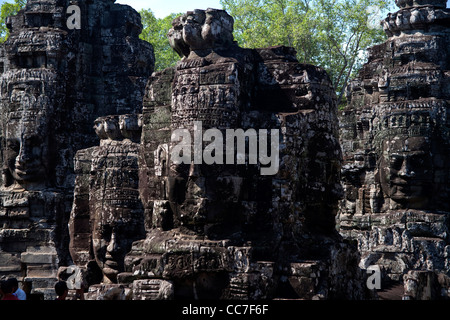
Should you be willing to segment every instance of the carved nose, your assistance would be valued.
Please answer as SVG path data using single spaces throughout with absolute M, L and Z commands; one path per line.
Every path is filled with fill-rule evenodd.
M 412 170 L 411 170 L 408 159 L 405 159 L 401 168 L 401 169 L 398 174 L 399 174 L 400 177 L 406 177 L 408 178 L 413 177 L 415 176 L 415 172 Z
M 29 158 L 28 153 L 24 152 L 22 148 L 21 148 L 17 157 L 16 160 L 17 163 L 22 165 L 29 161 Z
M 192 163 L 189 170 L 189 177 L 194 178 L 196 178 L 200 176 L 200 166 L 193 163 Z
M 106 249 L 107 249 L 107 252 L 112 253 L 114 253 L 119 250 L 119 247 L 118 242 L 117 242 L 115 233 L 112 233 L 110 242 L 109 243 Z

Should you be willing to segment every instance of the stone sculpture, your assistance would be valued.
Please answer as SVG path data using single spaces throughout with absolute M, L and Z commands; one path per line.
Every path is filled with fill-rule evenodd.
M 293 48 L 281 47 L 253 50 L 239 48 L 232 38 L 233 20 L 224 10 L 207 9 L 189 12 L 174 20 L 168 40 L 183 59 L 176 66 L 153 74 L 148 83 L 144 100 L 141 150 L 139 158 L 140 194 L 145 214 L 146 238 L 134 243 L 131 251 L 125 258 L 125 272 L 119 273 L 116 288 L 128 290 L 129 298 L 142 299 L 190 298 L 255 299 L 279 297 L 324 298 L 360 298 L 364 296 L 364 283 L 356 264 L 359 259 L 354 248 L 343 243 L 336 231 L 334 217 L 342 190 L 339 181 L 341 154 L 338 139 L 336 100 L 330 80 L 324 71 L 316 67 L 298 63 Z M 236 162 L 198 163 L 193 159 L 184 163 L 173 162 L 174 150 L 179 141 L 171 137 L 177 129 L 183 129 L 193 138 L 187 147 L 200 146 L 202 150 L 208 150 L 208 141 L 195 141 L 195 135 L 207 136 L 208 130 L 215 129 L 216 138 L 230 130 L 275 130 L 278 135 L 269 135 L 280 147 L 272 156 L 279 155 L 279 167 L 274 175 L 261 175 L 261 168 L 267 168 L 267 163 L 239 164 L 238 159 L 250 159 L 251 151 L 228 153 Z M 93 289 L 89 294 L 91 298 L 100 296 L 111 288 Z M 260 134 L 253 143 L 270 149 L 271 144 L 263 144 Z M 211 156 L 219 156 L 222 147 L 218 144 Z
M 138 38 L 142 27 L 139 14 L 129 7 L 115 4 L 111 1 L 79 2 L 49 0 L 45 1 L 29 0 L 23 9 L 15 16 L 7 19 L 10 36 L 0 49 L 0 64 L 2 72 L 0 80 L 0 114 L 2 170 L 0 193 L 0 275 L 13 275 L 30 285 L 32 296 L 50 298 L 54 293 L 54 285 L 58 267 L 70 265 L 72 261 L 69 251 L 69 234 L 67 226 L 72 205 L 75 175 L 73 165 L 73 158 L 78 150 L 90 147 L 97 143 L 95 134 L 92 130 L 92 123 L 98 117 L 116 113 L 125 114 L 139 113 L 146 82 L 153 70 L 154 58 L 152 46 Z M 80 10 L 81 28 L 70 30 L 66 23 L 71 14 L 67 9 L 70 5 L 76 5 Z
M 95 128 L 101 140 L 100 146 L 79 151 L 76 158 L 77 164 L 83 161 L 84 165 L 77 165 L 77 171 L 79 175 L 76 182 L 75 200 L 70 222 L 71 238 L 71 253 L 78 266 L 87 268 L 90 261 L 95 261 L 103 276 L 103 283 L 112 283 L 117 282 L 117 275 L 124 270 L 124 257 L 131 249 L 132 242 L 145 238 L 143 211 L 139 196 L 138 164 L 139 144 L 123 136 L 139 136 L 140 130 L 138 115 L 123 115 L 114 117 L 110 116 L 100 118 L 96 120 Z M 92 254 L 88 255 L 91 247 Z
M 344 154 L 343 183 L 346 195 L 340 206 L 338 221 L 341 233 L 344 237 L 357 240 L 362 257 L 361 264 L 363 268 L 377 264 L 382 266 L 385 280 L 402 282 L 409 272 L 433 272 L 449 276 L 448 256 L 449 252 L 449 160 L 449 89 L 448 55 L 450 10 L 445 9 L 446 1 L 396 1 L 400 11 L 389 15 L 382 23 L 389 38 L 385 43 L 369 49 L 369 60 L 349 86 L 348 95 L 349 105 L 340 113 L 341 127 L 341 142 Z
M 233 18 L 221 9 L 193 10 L 175 19 L 168 36 L 171 45 L 181 58 L 175 67 L 153 73 L 154 57 L 151 45 L 138 39 L 142 28 L 138 12 L 109 0 L 69 2 L 80 10 L 80 28 L 67 28 L 69 0 L 30 0 L 18 15 L 7 20 L 11 36 L 0 48 L 0 123 L 2 170 L 0 193 L 0 275 L 15 276 L 29 287 L 32 294 L 52 298 L 56 278 L 67 280 L 70 289 L 87 290 L 86 299 L 152 300 L 184 298 L 207 299 L 258 299 L 289 298 L 304 299 L 369 298 L 362 269 L 379 264 L 384 280 L 403 282 L 405 298 L 425 299 L 446 297 L 449 286 L 449 176 L 448 57 L 450 13 L 443 0 L 396 0 L 400 9 L 382 23 L 390 39 L 370 49 L 369 61 L 348 88 L 348 106 L 340 112 L 340 129 L 335 94 L 329 77 L 321 68 L 298 63 L 294 49 L 283 46 L 259 49 L 241 49 L 233 39 Z

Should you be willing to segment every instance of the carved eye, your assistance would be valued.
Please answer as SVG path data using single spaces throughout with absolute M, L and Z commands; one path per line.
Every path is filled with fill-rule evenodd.
M 403 163 L 403 156 L 399 155 L 391 155 L 390 158 L 390 167 L 394 169 L 400 170 Z
M 37 146 L 34 146 L 32 149 L 32 155 L 36 157 L 39 157 L 41 154 L 41 147 Z
M 7 142 L 7 148 L 16 152 L 19 152 L 20 150 L 20 144 L 18 140 L 14 139 L 8 139 Z
M 414 156 L 410 157 L 409 162 L 409 164 L 411 167 L 420 169 L 425 170 L 424 166 L 426 166 L 426 159 L 425 155 L 416 155 L 418 156 Z
M 40 136 L 34 135 L 28 138 L 28 143 L 33 146 L 40 146 L 42 142 L 42 140 Z
M 108 225 L 102 225 L 100 229 L 99 230 L 99 234 L 100 238 L 106 240 L 108 243 L 111 239 L 112 233 L 112 227 Z

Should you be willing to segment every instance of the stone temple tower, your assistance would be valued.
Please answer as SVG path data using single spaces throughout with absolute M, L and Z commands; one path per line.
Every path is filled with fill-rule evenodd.
M 10 36 L 0 49 L 0 124 L 2 172 L 0 191 L 0 276 L 14 276 L 24 283 L 32 295 L 47 297 L 52 294 L 58 266 L 70 264 L 68 224 L 71 209 L 75 176 L 73 161 L 76 151 L 99 143 L 92 127 L 94 120 L 100 116 L 111 114 L 131 114 L 140 112 L 146 81 L 153 71 L 154 57 L 152 45 L 138 39 L 142 28 L 139 14 L 129 6 L 117 5 L 112 1 L 29 0 L 24 8 L 15 16 L 7 19 Z M 74 13 L 78 12 L 79 25 L 73 29 L 68 22 Z M 78 10 L 67 10 L 74 5 Z
M 128 139 L 104 139 L 98 149 L 79 152 L 79 172 L 76 197 L 86 191 L 86 178 L 91 179 L 90 188 L 98 195 L 89 199 L 89 211 L 79 203 L 78 215 L 90 211 L 94 252 L 91 261 L 81 259 L 82 246 L 76 250 L 80 267 L 89 272 L 90 266 L 96 263 L 103 271 L 103 283 L 90 285 L 87 299 L 109 298 L 146 300 L 173 299 L 264 299 L 283 298 L 326 299 L 339 298 L 358 299 L 364 296 L 364 280 L 358 272 L 358 254 L 355 248 L 343 242 L 335 228 L 335 216 L 342 190 L 339 180 L 341 153 L 338 138 L 337 103 L 329 76 L 320 68 L 299 63 L 294 49 L 282 46 L 262 49 L 243 49 L 233 41 L 233 18 L 223 10 L 210 9 L 190 11 L 174 20 L 168 37 L 172 47 L 182 58 L 176 66 L 153 74 L 149 79 L 143 103 L 142 128 L 138 162 L 139 178 L 139 191 L 142 207 L 133 212 L 123 210 L 117 187 L 112 203 L 101 187 L 109 182 L 96 184 L 101 173 L 121 168 L 129 181 L 135 181 L 136 156 Z M 271 164 L 266 162 L 251 163 L 254 154 L 249 147 L 242 151 L 219 142 L 230 131 L 236 133 L 236 145 L 259 145 L 259 158 L 270 148 L 276 170 L 271 174 L 261 174 Z M 202 151 L 205 161 L 187 160 L 181 163 L 175 160 L 177 143 L 172 137 L 180 130 L 187 135 L 201 134 L 204 141 L 185 140 L 185 150 Z M 111 161 L 101 168 L 102 150 L 119 147 L 123 149 L 115 154 L 128 154 L 123 163 Z M 132 227 L 144 224 L 145 236 L 132 244 L 116 245 L 141 231 Z M 208 160 L 207 134 L 215 134 L 214 161 Z M 133 200 L 134 185 L 128 185 L 121 195 Z M 124 258 L 114 247 L 130 248 Z M 90 177 L 86 175 L 88 163 L 92 163 Z M 245 136 L 237 134 L 239 130 L 247 132 L 248 144 Z M 128 228 L 119 228 L 126 220 Z M 223 159 L 225 155 L 231 156 L 232 161 Z M 270 132 L 270 140 L 263 142 Z M 90 247 L 86 241 L 84 252 Z
M 393 281 L 405 286 L 403 296 L 420 299 L 425 298 L 422 287 L 432 288 L 429 295 L 435 297 L 440 295 L 440 287 L 445 286 L 450 270 L 449 258 L 450 250 L 449 225 L 450 157 L 449 113 L 450 109 L 450 10 L 446 8 L 446 0 L 399 0 L 395 2 L 400 10 L 391 14 L 381 23 L 389 38 L 386 42 L 369 49 L 369 60 L 350 84 L 348 90 L 348 105 L 340 114 L 341 125 L 340 130 L 344 158 L 343 181 L 346 197 L 341 203 L 338 219 L 341 234 L 347 238 L 357 240 L 359 249 L 362 254 L 361 267 L 366 268 L 371 265 L 379 265 L 386 281 Z

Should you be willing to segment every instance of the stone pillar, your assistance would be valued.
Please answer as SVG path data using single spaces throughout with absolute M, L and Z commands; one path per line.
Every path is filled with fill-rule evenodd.
M 10 36 L 0 49 L 0 63 L 2 70 L 0 81 L 0 123 L 2 171 L 0 195 L 0 276 L 13 275 L 32 284 L 32 294 L 43 295 L 47 300 L 53 297 L 58 267 L 70 265 L 72 261 L 69 251 L 69 233 L 67 226 L 73 201 L 75 175 L 73 161 L 76 151 L 93 146 L 98 142 L 91 125 L 97 117 L 111 114 L 140 113 L 142 99 L 147 79 L 153 73 L 154 57 L 152 46 L 138 38 L 142 28 L 139 14 L 130 7 L 115 4 L 110 0 L 89 1 L 29 0 L 23 9 L 15 16 L 7 19 Z M 70 4 L 80 6 L 81 29 L 68 30 L 66 22 L 70 15 L 65 12 Z M 76 243 L 85 242 L 86 233 L 79 233 Z M 83 260 L 84 251 L 75 258 Z M 77 226 L 78 230 L 84 231 L 87 227 Z
M 342 190 L 339 181 L 341 154 L 339 145 L 336 98 L 328 75 L 320 68 L 298 63 L 294 49 L 284 46 L 254 50 L 240 48 L 232 39 L 233 19 L 225 11 L 210 9 L 189 12 L 175 19 L 168 39 L 182 59 L 176 66 L 154 74 L 149 80 L 144 101 L 142 142 L 140 156 L 140 192 L 146 215 L 146 239 L 134 243 L 131 251 L 125 259 L 125 272 L 118 275 L 118 283 L 132 287 L 139 298 L 151 299 L 163 297 L 156 288 L 173 288 L 173 298 L 254 299 L 269 299 L 277 297 L 312 298 L 363 297 L 363 282 L 355 263 L 355 249 L 343 244 L 335 229 L 334 217 Z M 227 159 L 226 134 L 239 132 L 248 134 L 241 138 L 247 149 L 230 151 Z M 186 154 L 191 153 L 191 158 L 181 162 L 173 160 L 181 154 L 174 153 L 180 142 L 172 137 L 182 132 Z M 264 146 L 272 156 L 272 163 L 259 163 Z M 153 294 L 142 295 L 141 284 L 152 281 Z M 297 269 L 303 263 L 316 271 L 313 276 Z M 305 293 L 298 283 L 311 283 L 311 292 Z M 348 267 L 358 281 L 348 279 Z M 251 146 L 260 145 L 256 157 Z M 198 146 L 201 153 L 193 155 Z
M 346 238 L 357 240 L 362 255 L 361 266 L 365 268 L 377 264 L 382 267 L 387 281 L 403 281 L 403 276 L 411 270 L 434 270 L 449 275 L 446 253 L 449 247 L 449 167 L 447 158 L 450 153 L 449 134 L 449 79 L 450 10 L 446 8 L 446 1 L 403 1 L 395 1 L 401 10 L 389 14 L 382 24 L 389 38 L 386 42 L 369 49 L 369 59 L 348 87 L 348 106 L 340 112 L 341 128 L 341 141 L 344 156 L 343 183 L 346 195 L 340 206 L 338 220 L 341 234 Z
M 95 269 L 102 273 L 103 283 L 116 283 L 118 274 L 124 271 L 124 255 L 130 251 L 132 242 L 144 238 L 144 219 L 142 205 L 139 195 L 138 163 L 139 145 L 142 118 L 138 115 L 105 116 L 95 121 L 95 130 L 101 141 L 99 146 L 79 151 L 76 160 L 78 171 L 75 190 L 74 201 L 69 227 L 71 239 L 70 248 L 73 260 L 78 267 L 84 269 L 86 273 L 85 278 L 90 278 L 89 284 L 95 283 Z

